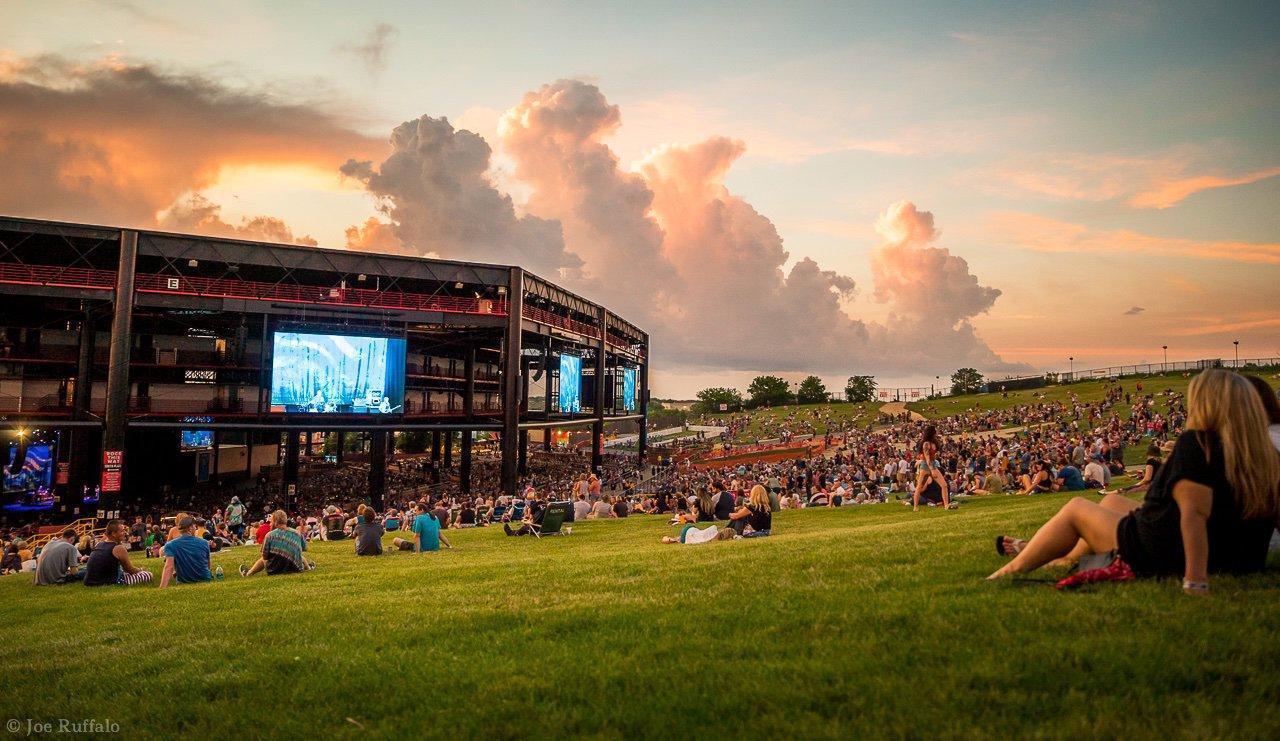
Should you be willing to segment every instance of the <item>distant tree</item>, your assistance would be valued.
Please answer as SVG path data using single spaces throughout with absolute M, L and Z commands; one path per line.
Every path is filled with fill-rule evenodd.
M 802 404 L 824 403 L 830 400 L 829 394 L 822 380 L 815 375 L 811 375 L 802 380 L 797 390 L 797 394 L 798 402 Z
M 647 410 L 649 414 L 665 411 L 666 407 L 661 400 L 651 398 L 647 406 Z
M 874 398 L 876 387 L 875 379 L 871 376 L 851 376 L 848 380 L 844 391 L 846 399 L 851 402 L 866 402 L 870 401 Z
M 975 368 L 961 368 L 951 375 L 952 389 L 953 394 L 971 394 L 979 391 L 984 382 L 983 376 Z
M 754 407 L 765 406 L 777 406 L 790 403 L 794 400 L 794 396 L 787 381 L 780 377 L 769 375 L 762 375 L 753 379 L 748 389 L 748 394 L 750 398 L 750 406 Z
M 694 407 L 695 411 L 701 413 L 711 413 L 723 411 L 739 411 L 743 406 L 742 394 L 735 389 L 719 387 L 712 387 L 698 392 L 696 396 L 698 400 Z
M 428 433 L 425 431 L 403 431 L 396 434 L 396 448 L 397 452 L 410 453 L 420 453 L 425 451 L 427 446 Z

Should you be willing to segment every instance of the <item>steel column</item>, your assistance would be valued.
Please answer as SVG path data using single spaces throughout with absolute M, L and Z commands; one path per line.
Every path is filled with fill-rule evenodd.
M 475 389 L 475 364 L 476 352 L 474 344 L 468 344 L 464 360 L 464 375 L 465 383 L 464 387 L 463 412 L 467 422 L 473 422 Z M 471 494 L 472 438 L 474 434 L 469 431 L 461 432 L 459 483 L 460 491 L 464 494 Z
M 130 391 L 129 370 L 132 334 L 132 310 L 138 238 L 137 231 L 121 230 L 109 351 L 105 421 L 103 440 L 103 450 L 124 451 L 126 436 L 126 418 Z M 102 492 L 99 507 L 102 511 L 120 510 L 121 492 Z M 127 471 L 121 470 L 122 478 Z
M 295 503 L 299 466 L 299 434 L 297 430 L 289 430 L 284 433 L 285 443 L 285 456 L 282 474 L 281 489 L 281 496 L 286 506 L 292 507 Z M 294 485 L 295 489 L 294 497 L 290 497 L 289 492 L 290 485 Z
M 648 384 L 648 374 L 649 352 L 648 343 L 646 342 L 643 349 L 644 353 L 644 359 L 639 372 L 639 389 L 638 389 L 641 418 L 639 422 L 638 443 L 638 465 L 642 468 L 646 465 L 647 445 L 647 414 L 649 397 Z
M 603 439 L 604 407 L 606 395 L 605 390 L 608 317 L 607 309 L 600 307 L 600 336 L 597 348 L 595 379 L 595 398 L 594 405 L 595 421 L 592 427 L 592 470 L 598 474 L 602 473 L 603 453 Z
M 81 507 L 85 486 L 94 486 L 99 456 L 94 456 L 94 440 L 100 438 L 100 431 L 87 428 L 72 428 L 70 432 L 70 447 L 69 480 L 64 499 L 67 508 L 76 511 Z M 91 405 L 93 381 L 93 360 L 95 337 L 92 314 L 87 304 L 82 302 L 82 311 L 79 330 L 79 349 L 77 371 L 71 402 L 73 419 L 86 420 Z
M 519 393 L 521 386 L 520 372 L 522 349 L 522 320 L 524 293 L 524 273 L 522 268 L 512 267 L 509 272 L 508 291 L 508 318 L 503 347 L 501 460 L 501 489 L 504 494 L 513 496 L 517 493 L 519 410 L 520 406 Z
M 370 504 L 376 512 L 384 509 L 387 456 L 387 431 L 379 430 L 370 433 L 370 452 L 369 457 L 370 465 L 368 475 L 368 484 Z

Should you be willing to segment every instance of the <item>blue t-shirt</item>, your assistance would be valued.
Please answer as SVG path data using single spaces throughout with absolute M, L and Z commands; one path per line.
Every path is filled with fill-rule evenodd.
M 178 583 L 187 583 L 213 580 L 209 562 L 210 554 L 210 547 L 204 539 L 187 534 L 166 543 L 163 549 L 164 556 L 173 558 Z
M 440 547 L 439 535 L 440 529 L 440 524 L 437 518 L 428 512 L 416 517 L 413 523 L 413 531 L 420 539 L 422 551 L 438 551 Z
M 1056 477 L 1063 480 L 1063 489 L 1069 491 L 1079 491 L 1085 489 L 1085 483 L 1082 475 L 1079 469 L 1071 465 L 1067 465 L 1059 469 Z

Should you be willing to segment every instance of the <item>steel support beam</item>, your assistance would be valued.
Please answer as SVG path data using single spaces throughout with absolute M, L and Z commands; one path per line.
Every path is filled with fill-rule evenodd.
M 521 379 L 520 378 L 523 324 L 522 319 L 524 295 L 524 271 L 518 267 L 512 267 L 509 272 L 508 289 L 508 318 L 503 347 L 502 408 L 501 459 L 501 490 L 505 495 L 516 496 L 518 476 L 518 440 Z
M 600 307 L 599 311 L 600 333 L 596 354 L 595 384 L 595 396 L 594 405 L 595 419 L 592 429 L 592 470 L 598 475 L 602 473 L 603 453 L 603 440 L 604 408 L 606 396 L 605 384 L 607 365 L 607 347 L 608 313 L 604 307 Z
M 387 460 L 388 432 L 379 430 L 370 433 L 370 446 L 368 480 L 368 484 L 370 504 L 376 512 L 384 510 L 386 472 Z
M 474 344 L 469 343 L 466 348 L 464 360 L 464 376 L 465 382 L 464 389 L 463 410 L 465 418 L 468 422 L 473 421 L 474 413 L 475 381 L 475 368 L 476 350 Z M 465 495 L 471 494 L 472 441 L 473 433 L 464 431 L 461 435 L 460 455 L 459 484 L 461 493 Z
M 103 451 L 124 451 L 126 435 L 126 419 L 130 389 L 129 370 L 132 333 L 132 312 L 135 270 L 138 245 L 138 232 L 130 230 L 121 230 L 109 351 Z M 102 492 L 99 504 L 101 511 L 119 510 L 122 492 Z M 121 474 L 122 479 L 127 472 L 128 460 Z
M 93 430 L 87 427 L 70 430 L 70 454 L 68 487 L 64 495 L 65 507 L 76 512 L 81 505 L 86 486 L 94 486 L 100 455 L 95 455 L 95 441 L 101 438 L 100 430 Z M 72 419 L 84 420 L 88 417 L 92 397 L 93 375 L 93 360 L 95 337 L 92 314 L 87 302 L 81 302 L 82 310 L 79 326 L 79 341 L 77 371 L 72 398 Z
M 648 444 L 647 417 L 649 397 L 648 376 L 649 348 L 646 342 L 644 350 L 644 362 L 640 365 L 639 378 L 639 387 L 638 392 L 641 418 L 639 422 L 638 441 L 638 464 L 641 469 L 646 465 L 647 448 Z
M 299 439 L 297 430 L 289 430 L 284 433 L 285 443 L 284 460 L 281 485 L 281 493 L 282 499 L 286 505 L 292 507 L 295 503 L 299 469 Z M 295 491 L 291 497 L 290 493 L 291 484 Z

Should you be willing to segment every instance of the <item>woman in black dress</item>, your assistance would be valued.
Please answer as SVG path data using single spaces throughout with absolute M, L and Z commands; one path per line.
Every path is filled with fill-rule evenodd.
M 1280 457 L 1268 440 L 1265 412 L 1255 390 L 1240 374 L 1213 368 L 1195 378 L 1188 389 L 1188 428 L 1154 478 L 1142 504 L 1112 493 L 1097 504 L 1080 496 L 1071 500 L 1028 541 L 999 536 L 996 549 L 1014 558 L 987 578 L 992 579 L 1028 572 L 1055 561 L 1063 562 L 1088 554 L 1118 553 L 1115 561 L 1097 574 L 1073 577 L 1073 583 L 1098 579 L 1122 580 L 1136 576 L 1183 576 L 1185 592 L 1206 593 L 1209 573 L 1244 573 L 1263 569 L 1270 536 L 1280 510 Z

